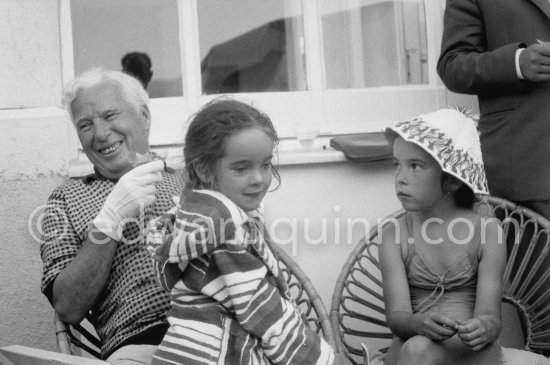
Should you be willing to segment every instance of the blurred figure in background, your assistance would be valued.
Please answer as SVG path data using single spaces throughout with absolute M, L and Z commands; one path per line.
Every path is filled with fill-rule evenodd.
M 121 60 L 122 68 L 122 72 L 133 76 L 139 80 L 142 84 L 146 90 L 153 74 L 151 60 L 147 53 L 139 52 L 131 52 L 124 55 Z

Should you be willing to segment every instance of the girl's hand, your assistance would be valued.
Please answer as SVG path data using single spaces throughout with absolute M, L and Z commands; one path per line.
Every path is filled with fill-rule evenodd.
M 473 351 L 477 351 L 481 349 L 491 342 L 489 338 L 490 333 L 489 329 L 484 321 L 478 318 L 474 318 L 467 321 L 462 321 L 458 320 L 458 336 L 465 345 Z
M 452 337 L 457 331 L 458 323 L 444 316 L 434 313 L 428 313 L 426 314 L 418 314 L 414 316 L 415 320 L 414 321 L 413 326 L 417 334 L 427 337 L 435 341 L 441 341 Z

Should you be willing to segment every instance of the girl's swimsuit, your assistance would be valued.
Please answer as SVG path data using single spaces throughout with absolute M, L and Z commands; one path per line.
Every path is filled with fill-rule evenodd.
M 478 267 L 480 259 L 481 238 L 480 219 L 474 225 L 474 231 L 470 240 L 463 244 L 467 245 L 466 251 L 458 255 L 455 260 L 442 271 L 435 270 L 436 265 L 428 259 L 428 254 L 414 244 L 402 243 L 402 254 L 405 259 L 405 264 L 413 313 L 437 313 L 454 320 L 470 320 L 473 316 L 476 297 Z M 449 352 L 454 364 L 495 363 L 494 352 L 474 351 L 469 350 L 456 334 L 450 338 L 440 342 Z M 414 239 L 412 216 L 408 213 L 399 219 L 400 227 L 401 242 L 409 242 L 410 237 Z M 395 345 L 403 340 L 395 337 L 389 351 L 393 353 Z M 500 357 L 500 346 L 498 349 Z
M 480 221 L 476 223 L 472 239 L 467 244 L 467 249 L 465 253 L 458 256 L 455 261 L 442 272 L 438 272 L 432 268 L 436 265 L 431 263 L 417 246 L 413 244 L 407 244 L 403 248 L 406 252 L 405 264 L 410 291 L 412 308 L 414 313 L 431 311 L 435 312 L 450 318 L 467 320 L 472 317 L 476 298 L 477 278 L 477 271 L 479 263 L 480 235 Z M 412 226 L 412 215 L 406 214 L 403 220 L 405 227 L 407 238 L 413 237 Z

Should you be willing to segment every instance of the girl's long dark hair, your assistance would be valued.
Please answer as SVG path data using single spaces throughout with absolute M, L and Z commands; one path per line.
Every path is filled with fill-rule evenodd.
M 189 189 L 212 189 L 214 181 L 203 181 L 200 176 L 209 176 L 213 177 L 219 160 L 223 155 L 225 142 L 228 137 L 237 132 L 249 128 L 258 128 L 264 131 L 273 141 L 276 146 L 279 141 L 276 131 L 269 116 L 246 103 L 225 97 L 221 97 L 213 100 L 201 108 L 192 118 L 185 138 L 184 151 L 185 168 L 188 176 Z M 273 175 L 280 185 L 280 176 L 275 166 L 272 167 Z

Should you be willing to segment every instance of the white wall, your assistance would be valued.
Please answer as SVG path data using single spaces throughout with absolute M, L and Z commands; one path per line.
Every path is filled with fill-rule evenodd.
M 265 201 L 265 216 L 267 225 L 273 225 L 280 244 L 293 258 L 310 278 L 329 310 L 335 283 L 341 267 L 358 240 L 365 234 L 364 225 L 353 221 L 365 220 L 372 226 L 390 213 L 398 209 L 400 205 L 394 192 L 392 161 L 383 162 L 363 163 L 346 162 L 340 163 L 281 166 L 280 171 L 282 182 L 280 189 L 267 194 Z M 320 243 L 314 243 L 324 237 L 328 238 Z M 296 232 L 295 239 L 292 233 Z
M 27 227 L 27 221 L 33 210 L 45 202 L 50 191 L 61 182 L 67 170 L 68 162 L 75 150 L 74 138 L 69 138 L 71 130 L 65 115 L 58 107 L 61 94 L 61 68 L 57 0 L 1 0 L 0 5 L 0 42 L 2 49 L 0 60 L 0 142 L 2 149 L 0 157 L 0 220 L 2 227 L 0 233 L 0 245 L 2 252 L 2 263 L 0 267 L 0 346 L 18 344 L 54 350 L 53 313 L 47 300 L 40 292 L 41 264 L 37 244 Z
M 42 265 L 39 253 L 39 244 L 35 239 L 37 235 L 36 225 L 31 223 L 31 229 L 28 228 L 29 217 L 36 217 L 33 211 L 44 204 L 49 194 L 63 179 L 58 176 L 45 176 L 8 181 L 1 179 L 0 192 L 2 210 L 0 217 L 3 228 L 1 234 L 2 263 L 0 267 L 0 347 L 15 344 L 56 351 L 55 334 L 53 327 L 53 311 L 47 299 L 40 293 L 40 281 L 42 273 Z
M 56 0 L 1 0 L 0 5 L 0 43 L 1 47 L 0 66 L 0 109 L 15 108 L 32 108 L 44 106 L 58 105 L 61 93 L 61 80 L 60 76 L 61 68 L 59 56 L 59 32 L 57 16 L 58 9 Z

